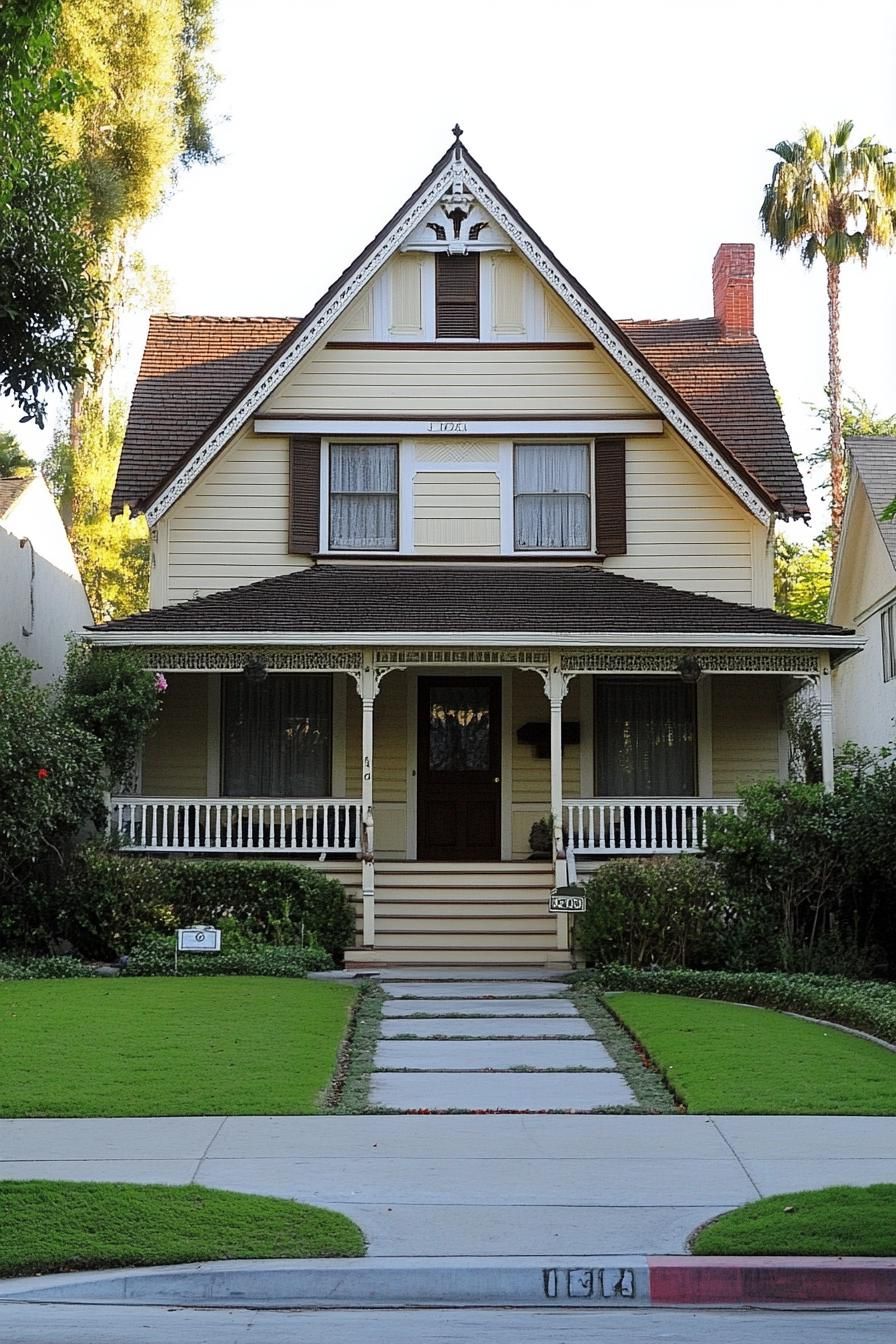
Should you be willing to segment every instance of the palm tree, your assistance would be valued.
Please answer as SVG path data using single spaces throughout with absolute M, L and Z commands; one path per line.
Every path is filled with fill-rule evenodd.
M 15 435 L 9 431 L 0 431 L 0 478 L 27 475 L 34 471 L 36 464 L 23 452 Z
M 828 138 L 818 128 L 803 128 L 801 140 L 780 142 L 769 151 L 778 156 L 760 208 L 761 227 L 775 249 L 782 255 L 799 244 L 803 262 L 809 267 L 822 256 L 827 269 L 830 437 L 832 504 L 832 546 L 836 549 L 842 521 L 845 493 L 841 359 L 839 341 L 840 311 L 840 265 L 856 257 L 864 265 L 873 246 L 891 246 L 896 236 L 896 163 L 889 157 L 892 149 L 867 137 L 850 145 L 854 122 L 841 121 Z

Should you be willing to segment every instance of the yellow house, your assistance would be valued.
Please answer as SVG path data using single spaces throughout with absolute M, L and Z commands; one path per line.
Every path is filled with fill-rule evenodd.
M 820 685 L 826 778 L 832 777 L 831 665 L 857 646 L 850 632 L 773 613 L 772 536 L 775 518 L 806 515 L 805 494 L 752 325 L 752 246 L 722 245 L 713 264 L 714 316 L 685 322 L 614 322 L 564 268 L 457 139 L 422 183 L 304 319 L 153 318 L 130 416 L 114 503 L 144 510 L 153 535 L 150 611 L 92 631 L 98 644 L 139 646 L 168 682 L 164 713 L 129 787 L 113 798 L 112 823 L 134 852 L 270 855 L 324 862 L 358 895 L 358 942 L 350 964 L 563 964 L 569 957 L 567 917 L 548 914 L 548 893 L 608 856 L 699 851 L 707 813 L 735 808 L 742 785 L 787 770 L 781 702 L 810 678 Z

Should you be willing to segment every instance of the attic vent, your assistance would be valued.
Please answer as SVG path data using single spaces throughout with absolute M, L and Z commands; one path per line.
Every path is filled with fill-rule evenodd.
M 479 339 L 480 331 L 479 308 L 479 258 L 477 254 L 452 255 L 447 253 L 436 253 L 436 338 L 454 338 Z

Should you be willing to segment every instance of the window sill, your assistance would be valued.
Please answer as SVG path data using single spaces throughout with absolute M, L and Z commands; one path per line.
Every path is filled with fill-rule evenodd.
M 382 560 L 404 564 L 417 563 L 438 564 L 447 563 L 458 564 L 467 563 L 512 564 L 551 563 L 583 565 L 603 562 L 607 556 L 599 552 L 545 552 L 531 551 L 508 554 L 484 553 L 478 554 L 468 553 L 422 554 L 379 551 L 338 551 L 312 552 L 312 560 L 329 562 L 344 560 L 352 562 Z

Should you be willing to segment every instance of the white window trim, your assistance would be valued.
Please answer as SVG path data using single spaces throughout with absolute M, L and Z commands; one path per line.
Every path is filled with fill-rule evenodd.
M 415 557 L 417 553 L 414 536 L 414 483 L 417 475 L 429 472 L 465 474 L 478 471 L 498 477 L 500 518 L 498 555 L 540 562 L 544 560 L 593 560 L 596 555 L 596 506 L 594 437 L 580 434 L 544 434 L 532 439 L 540 444 L 583 445 L 588 449 L 589 483 L 589 521 L 591 544 L 586 548 L 551 550 L 517 550 L 515 545 L 514 468 L 514 446 L 525 439 L 491 435 L 486 439 L 496 449 L 493 460 L 482 462 L 419 460 L 416 445 L 426 443 L 428 437 L 391 435 L 361 437 L 349 431 L 323 438 L 321 448 L 319 553 L 330 557 L 362 555 L 387 560 Z M 398 549 L 349 550 L 330 546 L 330 448 L 334 443 L 398 444 Z M 438 563 L 439 553 L 425 552 L 427 562 Z M 480 436 L 458 435 L 458 441 Z
M 515 478 L 516 447 L 521 443 L 525 446 L 527 441 L 515 439 L 510 443 L 510 548 L 508 553 L 517 556 L 531 556 L 536 558 L 593 557 L 596 553 L 596 521 L 595 456 L 594 439 L 577 436 L 566 438 L 548 436 L 532 441 L 535 446 L 586 446 L 589 478 L 588 485 L 588 505 L 589 543 L 587 547 L 567 547 L 559 549 L 516 548 L 516 501 Z M 502 495 L 502 520 L 504 513 L 504 501 Z
M 881 644 L 881 668 L 883 684 L 888 684 L 896 679 L 896 602 L 890 602 L 880 610 L 879 616 Z

